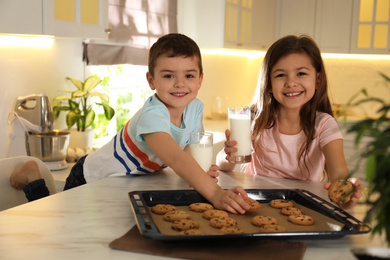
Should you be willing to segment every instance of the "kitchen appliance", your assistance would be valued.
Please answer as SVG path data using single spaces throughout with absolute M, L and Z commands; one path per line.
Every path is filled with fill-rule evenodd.
M 48 166 L 50 170 L 60 170 L 68 167 L 66 160 L 67 151 L 69 143 L 69 132 L 64 131 L 54 130 L 54 124 L 53 113 L 47 95 L 43 94 L 34 94 L 17 98 L 15 103 L 14 110 L 9 115 L 8 120 L 8 124 L 12 124 L 12 131 L 10 135 L 10 142 L 8 152 L 8 157 L 28 155 L 36 157 L 40 159 Z

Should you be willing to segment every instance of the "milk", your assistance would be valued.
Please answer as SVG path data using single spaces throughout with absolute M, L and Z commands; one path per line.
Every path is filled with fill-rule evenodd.
M 211 145 L 198 144 L 200 143 L 196 144 L 190 144 L 189 149 L 189 151 L 191 155 L 198 163 L 202 169 L 206 172 L 209 170 L 212 164 L 213 154 L 213 146 Z
M 231 135 L 229 140 L 237 141 L 236 149 L 237 147 L 238 151 L 236 153 L 232 153 L 232 157 L 236 157 L 236 162 L 240 163 L 249 162 L 251 159 L 251 120 L 250 109 L 247 107 L 233 107 L 229 109 L 229 126 Z

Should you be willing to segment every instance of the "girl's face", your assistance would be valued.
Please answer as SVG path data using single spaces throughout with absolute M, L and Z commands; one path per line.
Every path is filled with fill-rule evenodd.
M 184 111 L 186 105 L 195 99 L 201 86 L 203 75 L 200 75 L 200 70 L 198 66 L 197 58 L 193 57 L 182 57 L 184 56 L 172 57 L 162 56 L 157 59 L 153 77 L 151 74 L 147 73 L 147 78 L 149 85 L 152 90 L 155 90 L 158 97 L 166 106 L 170 112 L 176 111 L 180 112 Z
M 302 106 L 312 99 L 319 84 L 319 75 L 312 64 L 309 56 L 305 53 L 293 53 L 281 58 L 270 71 L 270 77 L 273 95 L 280 105 L 281 109 L 297 110 L 298 112 L 302 107 Z

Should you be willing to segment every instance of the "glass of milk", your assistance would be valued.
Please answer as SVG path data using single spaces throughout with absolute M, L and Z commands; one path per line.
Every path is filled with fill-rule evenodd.
M 235 157 L 236 163 L 246 163 L 251 161 L 251 111 L 249 106 L 239 106 L 237 107 L 229 107 L 228 110 L 229 126 L 231 135 L 230 136 L 230 140 L 237 141 L 236 148 L 239 150 L 235 153 L 232 153 L 232 156 Z
M 189 151 L 191 155 L 198 163 L 202 169 L 206 172 L 209 170 L 212 164 L 213 158 L 213 134 L 208 132 L 194 132 L 190 134 L 190 142 Z

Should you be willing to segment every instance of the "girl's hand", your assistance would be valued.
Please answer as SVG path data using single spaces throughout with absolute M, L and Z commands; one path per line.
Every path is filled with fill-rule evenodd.
M 250 209 L 250 208 L 249 204 L 244 201 L 244 200 L 249 198 L 247 194 L 243 188 L 238 186 L 228 190 L 223 190 L 221 189 L 213 198 L 212 204 L 217 208 L 220 209 L 228 211 L 235 214 L 245 214 L 246 211 Z
M 230 163 L 236 164 L 235 157 L 230 156 L 232 155 L 230 154 L 238 151 L 236 147 L 237 143 L 237 142 L 233 140 L 232 142 L 230 139 L 230 130 L 227 129 L 225 132 L 226 140 L 224 144 L 224 151 L 226 155 L 226 160 Z
M 355 189 L 355 191 L 351 198 L 351 200 L 346 203 L 337 205 L 341 208 L 341 209 L 346 210 L 350 209 L 354 207 L 355 207 L 361 196 L 363 191 L 364 187 L 360 182 L 360 180 L 356 178 L 351 178 L 347 180 L 352 183 L 352 184 Z M 327 191 L 331 185 L 331 183 L 325 183 L 324 186 L 324 187 Z
M 208 175 L 213 178 L 213 179 L 217 184 L 218 182 L 218 178 L 217 178 L 219 175 L 219 171 L 218 173 L 219 167 L 216 165 L 212 165 L 208 171 L 207 172 Z

